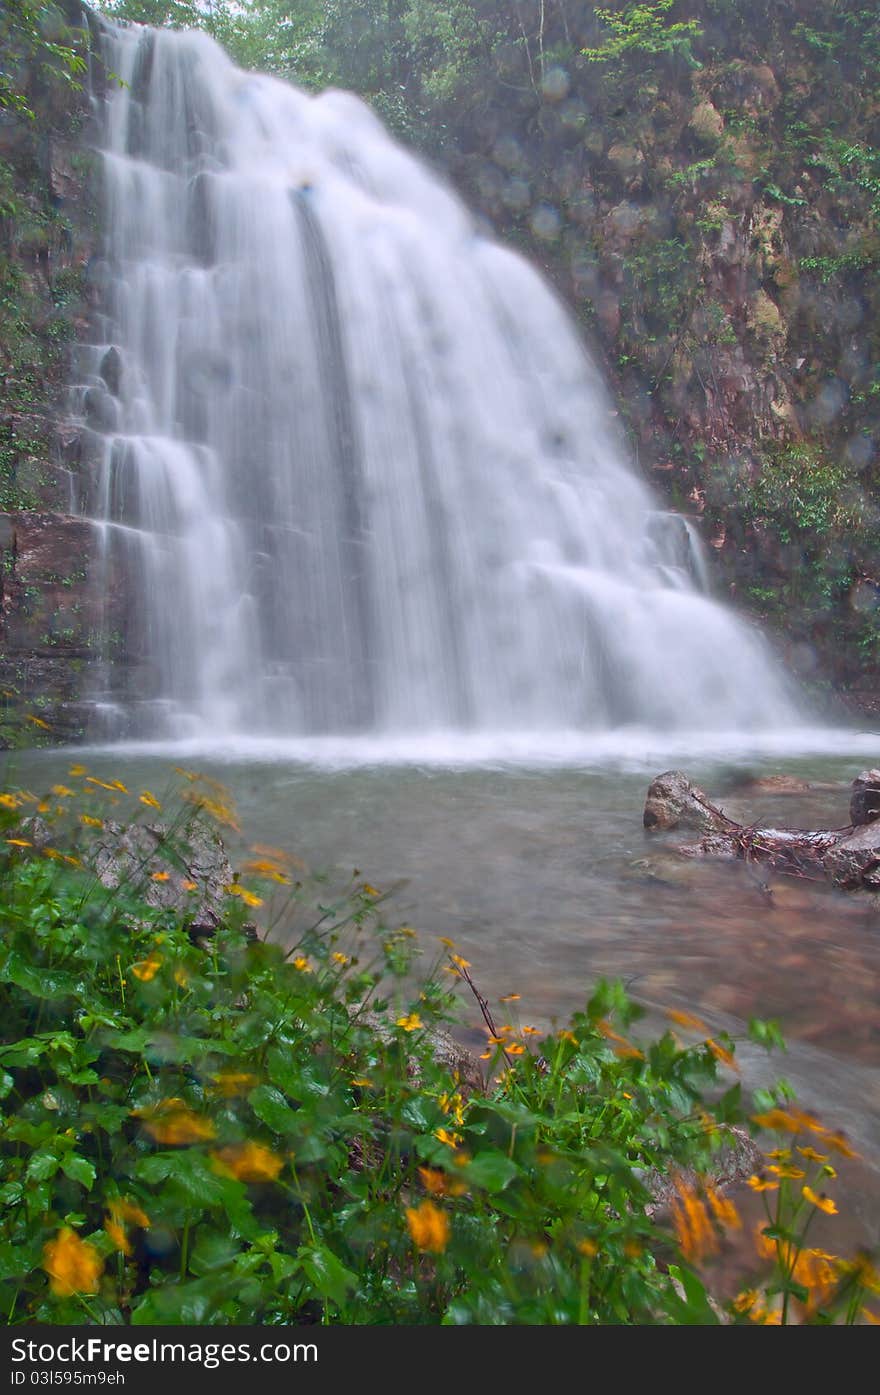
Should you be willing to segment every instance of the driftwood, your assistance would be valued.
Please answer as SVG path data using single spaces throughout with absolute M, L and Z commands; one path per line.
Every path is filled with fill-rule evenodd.
M 783 874 L 825 882 L 841 888 L 880 891 L 880 769 L 865 770 L 852 783 L 848 824 L 838 828 L 818 830 L 764 827 L 736 823 L 681 771 L 667 771 L 654 779 L 647 793 L 643 822 L 649 833 L 684 828 L 703 834 L 698 843 L 678 848 L 685 855 L 733 858 L 766 865 Z

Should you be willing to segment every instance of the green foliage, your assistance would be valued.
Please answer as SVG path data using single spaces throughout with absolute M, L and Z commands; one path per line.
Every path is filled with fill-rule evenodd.
M 671 21 L 667 18 L 676 0 L 655 0 L 655 3 L 625 3 L 617 10 L 607 7 L 597 6 L 595 12 L 608 32 L 608 37 L 596 48 L 582 49 L 583 56 L 592 63 L 612 63 L 620 59 L 642 62 L 647 58 L 668 55 L 681 57 L 689 67 L 700 67 L 692 52 L 692 41 L 702 34 L 702 27 L 697 20 Z
M 29 84 L 37 73 L 44 80 L 65 83 L 78 88 L 80 78 L 86 67 L 76 36 L 63 19 L 59 7 L 44 0 L 14 0 L 0 9 L 0 51 L 5 56 L 0 70 L 0 112 L 4 109 L 30 120 L 34 118 Z
M 683 1046 L 669 1031 L 647 1044 L 630 1035 L 640 1013 L 619 984 L 601 983 L 565 1029 L 547 1035 L 510 1021 L 489 1037 L 489 1085 L 463 1082 L 438 1052 L 434 1032 L 455 1010 L 455 985 L 471 975 L 460 956 L 415 974 L 415 932 L 382 922 L 380 893 L 359 880 L 335 897 L 318 883 L 291 882 L 281 855 L 262 850 L 235 876 L 213 930 L 196 932 L 184 902 L 207 894 L 190 872 L 206 818 L 234 818 L 223 790 L 186 772 L 188 803 L 161 826 L 156 853 L 132 863 L 112 891 L 91 872 L 95 837 L 112 845 L 122 832 L 107 821 L 129 792 L 76 766 L 41 801 L 21 789 L 0 796 L 0 1005 L 4 1027 L 0 1055 L 0 1291 L 7 1322 L 144 1324 L 715 1323 L 721 1311 L 707 1300 L 704 1262 L 739 1218 L 710 1185 L 678 1178 L 709 1172 L 722 1123 L 740 1116 L 739 1085 L 719 1094 L 718 1061 L 733 1064 L 727 1037 Z M 651 1178 L 673 1187 L 672 1226 L 650 1215 Z M 140 817 L 156 818 L 158 800 L 144 790 Z M 774 1043 L 779 1033 L 753 1024 L 752 1035 Z M 671 1014 L 699 1036 L 697 1019 Z M 244 923 L 255 912 L 262 933 Z
M 856 528 L 862 523 L 863 507 L 861 493 L 852 481 L 846 468 L 814 446 L 794 444 L 765 457 L 760 473 L 750 490 L 750 505 L 755 518 L 776 529 L 784 542 L 799 534 L 822 537 L 832 532 Z

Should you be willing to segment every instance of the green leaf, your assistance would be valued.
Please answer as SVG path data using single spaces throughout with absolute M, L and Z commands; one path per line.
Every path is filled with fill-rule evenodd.
M 489 1150 L 479 1154 L 462 1170 L 465 1177 L 475 1185 L 485 1188 L 488 1192 L 498 1192 L 503 1190 L 513 1179 L 521 1174 L 521 1169 L 509 1158 L 498 1150 Z
M 27 962 L 13 950 L 8 955 L 4 966 L 0 971 L 0 981 L 10 982 L 37 999 L 46 1000 L 80 996 L 86 991 L 86 985 L 74 975 L 51 970 Z
M 297 1111 L 291 1108 L 280 1091 L 269 1085 L 260 1085 L 249 1094 L 249 1102 L 256 1115 L 274 1131 L 281 1134 L 289 1134 L 299 1130 L 301 1122 Z
M 230 1187 L 240 1196 L 241 1186 L 230 1179 L 224 1178 L 214 1172 L 203 1156 L 190 1150 L 158 1154 L 140 1161 L 136 1169 L 136 1175 L 147 1182 L 154 1183 L 163 1182 L 176 1184 L 187 1199 L 202 1205 L 212 1206 L 220 1204 L 230 1195 Z
M 683 1325 L 720 1325 L 720 1317 L 709 1302 L 703 1284 L 693 1272 L 677 1265 L 669 1265 L 669 1275 L 680 1284 L 684 1292 L 684 1301 L 678 1304 L 678 1320 Z
M 89 1191 L 93 1185 L 96 1177 L 96 1170 L 93 1163 L 79 1155 L 73 1154 L 61 1160 L 61 1169 L 66 1176 L 82 1185 Z
M 267 1072 L 271 1082 L 289 1095 L 297 1097 L 301 1091 L 301 1066 L 297 1059 L 296 1049 L 292 1047 L 282 1050 L 276 1047 L 271 1049 L 267 1055 Z
M 44 1181 L 54 1176 L 58 1170 L 61 1161 L 55 1154 L 44 1152 L 36 1152 L 30 1159 L 26 1173 L 26 1179 L 33 1181 Z
M 737 1082 L 727 1091 L 721 1097 L 713 1107 L 714 1116 L 720 1122 L 738 1122 L 742 1117 L 742 1090 L 741 1083 Z
M 315 1291 L 316 1296 L 330 1299 L 340 1307 L 344 1304 L 347 1294 L 357 1286 L 358 1280 L 356 1275 L 346 1268 L 326 1246 L 320 1244 L 300 1247 L 297 1256 L 308 1279 Z
M 26 1245 L 6 1243 L 0 1244 L 0 1280 L 24 1278 L 34 1266 L 39 1252 L 33 1242 Z
M 6 1098 L 12 1089 L 14 1085 L 13 1077 L 6 1072 L 0 1073 L 0 1099 Z

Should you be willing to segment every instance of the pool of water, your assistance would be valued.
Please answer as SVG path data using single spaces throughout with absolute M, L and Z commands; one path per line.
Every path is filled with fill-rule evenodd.
M 650 836 L 642 828 L 642 810 L 650 778 L 664 769 L 681 768 L 737 821 L 810 828 L 847 824 L 850 781 L 866 766 L 876 764 L 880 734 L 849 735 L 831 755 L 816 741 L 809 750 L 661 750 L 647 742 L 616 751 L 563 751 L 528 764 L 520 753 L 466 752 L 453 764 L 450 752 L 397 750 L 390 762 L 367 742 L 309 751 L 303 746 L 119 747 L 75 752 L 94 773 L 163 795 L 176 779 L 172 768 L 180 763 L 225 782 L 236 799 L 244 840 L 282 846 L 341 888 L 355 867 L 388 897 L 383 906 L 389 923 L 414 925 L 429 959 L 445 935 L 458 944 L 480 989 L 491 1002 L 512 991 L 521 994 L 521 1018 L 542 1028 L 562 1021 L 584 1004 L 598 976 L 621 977 L 648 1011 L 646 1031 L 661 1023 L 663 1008 L 686 1007 L 734 1036 L 746 1086 L 789 1078 L 803 1103 L 848 1132 L 863 1158 L 851 1167 L 851 1225 L 871 1244 L 880 1237 L 880 913 L 871 898 L 731 864 L 683 859 L 674 848 L 689 835 Z M 72 754 L 55 750 L 7 756 L 4 782 L 46 787 L 67 772 Z M 772 1017 L 780 1021 L 789 1049 L 770 1057 L 743 1039 L 750 1016 Z M 782 774 L 800 777 L 811 788 L 786 794 L 749 787 L 748 780 Z M 480 1018 L 475 1004 L 463 1001 L 463 1034 L 476 1042 Z

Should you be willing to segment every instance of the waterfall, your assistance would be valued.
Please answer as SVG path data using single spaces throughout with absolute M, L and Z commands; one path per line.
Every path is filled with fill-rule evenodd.
M 121 79 L 101 102 L 105 248 L 91 270 L 101 298 L 91 343 L 79 347 L 77 403 L 95 462 L 81 508 L 99 524 L 106 557 L 125 573 L 133 599 L 123 665 L 113 665 L 131 732 L 154 735 L 288 734 L 606 730 L 631 723 L 661 730 L 748 730 L 786 725 L 794 708 L 758 634 L 705 592 L 698 544 L 682 519 L 662 509 L 627 461 L 609 398 L 564 306 L 533 267 L 482 233 L 456 196 L 424 165 L 395 142 L 363 102 L 337 90 L 313 97 L 278 79 L 242 72 L 206 34 L 106 26 L 107 68 Z

